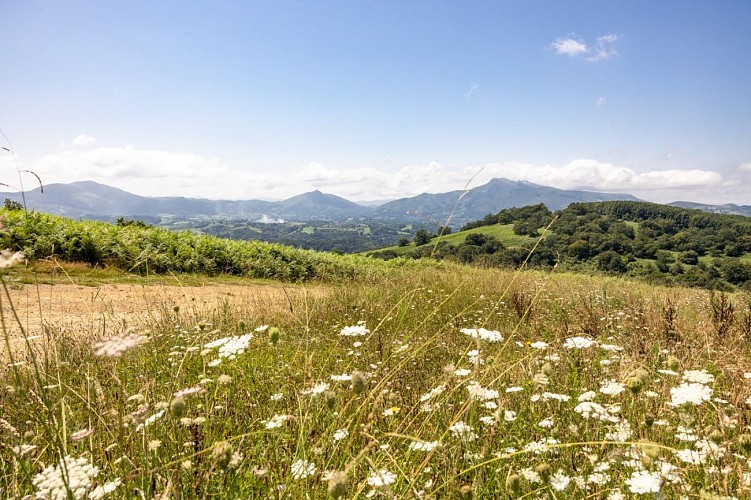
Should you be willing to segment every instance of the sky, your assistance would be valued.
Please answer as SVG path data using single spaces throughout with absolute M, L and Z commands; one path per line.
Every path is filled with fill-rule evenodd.
M 559 188 L 634 194 L 643 200 L 751 204 L 751 3 L 747 0 L 482 1 L 400 0 L 95 1 L 8 0 L 0 8 L 0 131 L 0 182 L 16 190 L 37 187 L 36 173 L 44 184 L 92 180 L 147 196 L 182 196 L 215 199 L 283 199 L 316 189 L 355 201 L 385 200 L 471 188 L 501 176 Z

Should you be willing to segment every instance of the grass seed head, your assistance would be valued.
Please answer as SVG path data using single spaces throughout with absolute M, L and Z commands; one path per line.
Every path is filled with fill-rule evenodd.
M 233 448 L 231 444 L 226 441 L 222 441 L 214 444 L 212 452 L 212 460 L 215 467 L 223 470 L 227 468 L 233 456 Z
M 186 404 L 184 398 L 180 397 L 172 398 L 172 400 L 169 407 L 170 415 L 178 419 L 184 416 L 186 408 Z
M 338 498 L 343 497 L 347 494 L 348 486 L 348 477 L 345 471 L 337 471 L 330 474 L 328 481 L 328 486 L 327 491 L 329 496 L 333 498 Z
M 366 383 L 365 375 L 361 371 L 356 371 L 352 373 L 352 386 L 354 394 L 360 394 L 365 391 Z

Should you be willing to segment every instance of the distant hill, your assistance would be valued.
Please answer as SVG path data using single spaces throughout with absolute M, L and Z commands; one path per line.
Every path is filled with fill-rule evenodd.
M 727 204 L 719 205 L 705 204 L 683 201 L 677 201 L 668 204 L 670 205 L 682 208 L 696 209 L 712 213 L 738 215 L 751 216 L 751 206 L 745 205 Z
M 29 209 L 76 218 L 100 219 L 135 218 L 157 223 L 164 217 L 190 218 L 195 217 L 240 217 L 258 221 L 275 220 L 306 221 L 321 220 L 340 221 L 363 218 L 388 221 L 415 222 L 425 224 L 444 224 L 455 207 L 451 225 L 459 225 L 508 208 L 543 203 L 552 210 L 561 209 L 574 202 L 583 202 L 617 200 L 638 200 L 632 195 L 563 190 L 522 181 L 512 181 L 505 179 L 494 179 L 486 184 L 464 192 L 460 190 L 435 194 L 425 194 L 384 203 L 379 206 L 365 206 L 330 194 L 314 191 L 276 202 L 253 200 L 240 201 L 199 199 L 180 197 L 145 197 L 91 181 L 47 185 L 42 194 L 39 188 L 26 193 L 26 202 Z M 0 193 L 1 197 L 21 201 L 21 193 Z
M 620 200 L 631 201 L 639 200 L 630 194 L 617 194 L 558 189 L 539 185 L 525 181 L 514 181 L 498 178 L 468 191 L 462 197 L 462 191 L 454 191 L 437 195 L 425 194 L 386 203 L 376 209 L 375 215 L 388 218 L 440 223 L 444 223 L 456 206 L 452 219 L 452 224 L 459 225 L 469 221 L 479 219 L 488 214 L 494 214 L 503 209 L 543 203 L 551 210 L 563 209 L 571 203 Z

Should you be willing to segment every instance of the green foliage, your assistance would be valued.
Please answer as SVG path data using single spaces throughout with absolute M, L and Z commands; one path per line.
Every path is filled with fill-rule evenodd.
M 653 203 L 612 201 L 614 202 L 576 203 L 552 215 L 543 204 L 504 210 L 465 225 L 461 231 L 441 240 L 450 246 L 439 251 L 421 251 L 406 249 L 393 255 L 408 253 L 414 258 L 428 256 L 484 266 L 515 267 L 526 261 L 532 267 L 549 267 L 556 265 L 563 269 L 590 273 L 596 271 L 608 274 L 625 274 L 655 283 L 730 290 L 735 286 L 742 287 L 751 279 L 751 262 L 745 257 L 751 254 L 751 219 L 741 216 L 714 214 Z M 528 260 L 529 251 L 540 236 L 540 229 L 547 227 L 555 216 L 555 220 Z M 501 243 L 484 246 L 488 238 L 496 235 Z
M 414 241 L 416 246 L 421 246 L 426 244 L 430 242 L 430 241 L 435 235 L 430 232 L 429 230 L 425 229 L 419 229 L 414 236 Z
M 76 221 L 57 216 L 34 212 L 27 214 L 10 210 L 2 210 L 4 230 L 0 235 L 2 248 L 24 251 L 27 258 L 34 260 L 54 257 L 64 261 L 88 263 L 93 266 L 112 266 L 141 274 L 186 273 L 200 273 L 210 275 L 232 275 L 293 281 L 324 279 L 328 280 L 364 278 L 373 273 L 382 272 L 383 268 L 375 261 L 356 256 L 341 256 L 291 248 L 272 243 L 235 241 L 189 232 L 175 232 L 150 226 L 139 221 L 118 220 L 117 226 L 102 222 Z

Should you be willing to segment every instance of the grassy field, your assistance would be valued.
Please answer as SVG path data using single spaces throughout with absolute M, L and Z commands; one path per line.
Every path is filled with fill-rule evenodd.
M 751 437 L 748 410 L 751 399 L 751 316 L 748 295 L 714 295 L 702 290 L 666 289 L 614 279 L 415 264 L 362 280 L 326 283 L 326 293 L 294 293 L 274 301 L 224 301 L 187 307 L 178 302 L 142 305 L 154 312 L 76 335 L 56 324 L 46 303 L 67 298 L 51 290 L 42 303 L 11 306 L 16 267 L 2 269 L 3 328 L 7 355 L 12 327 L 23 326 L 22 346 L 4 366 L 0 402 L 0 496 L 55 498 L 325 498 L 632 498 L 643 494 L 661 498 L 747 498 L 751 493 Z M 40 309 L 39 325 L 23 321 L 29 307 Z M 36 269 L 37 282 L 50 272 Z

